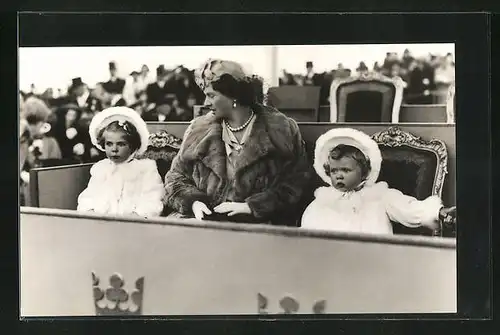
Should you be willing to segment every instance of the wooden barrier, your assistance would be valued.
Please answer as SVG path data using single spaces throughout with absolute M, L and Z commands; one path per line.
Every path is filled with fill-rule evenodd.
M 447 118 L 447 105 L 443 104 L 425 105 L 413 105 L 403 104 L 401 106 L 399 120 L 400 123 L 441 123 L 445 124 L 455 122 L 448 122 Z M 298 122 L 330 122 L 330 105 L 321 105 L 318 110 L 301 110 L 300 108 L 280 110 L 282 112 Z M 208 109 L 203 109 L 202 106 L 194 106 L 194 115 L 197 116 L 202 115 L 209 111 Z
M 456 241 L 447 239 L 403 236 L 382 237 L 308 231 L 304 229 L 217 223 L 195 224 L 190 220 L 152 220 L 104 217 L 61 210 L 53 210 L 21 207 L 20 224 L 20 313 L 22 317 L 47 316 L 86 316 L 95 315 L 92 272 L 100 279 L 98 286 L 104 291 L 108 286 L 108 279 L 115 272 L 120 274 L 125 282 L 124 289 L 131 293 L 135 280 L 144 277 L 142 308 L 142 315 L 197 315 L 283 313 L 280 303 L 281 299 L 287 296 L 297 303 L 288 306 L 288 312 L 303 314 L 313 313 L 313 305 L 317 313 L 452 313 L 457 309 L 456 284 Z
M 438 104 L 436 105 L 405 105 L 401 107 L 399 121 L 401 123 L 447 123 L 447 115 L 446 104 Z
M 33 169 L 30 172 L 30 190 L 31 206 L 36 207 L 66 209 L 77 209 L 77 197 L 86 187 L 90 178 L 90 169 L 93 163 L 81 164 Z
M 447 116 L 446 105 L 413 105 L 403 104 L 400 110 L 399 123 L 447 123 Z M 329 105 L 325 106 L 319 106 L 319 122 L 330 122 L 330 106 Z

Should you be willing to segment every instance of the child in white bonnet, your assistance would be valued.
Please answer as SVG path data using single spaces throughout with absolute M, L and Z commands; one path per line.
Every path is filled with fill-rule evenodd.
M 381 152 L 376 142 L 363 132 L 348 128 L 340 128 L 331 130 L 319 137 L 316 143 L 314 167 L 318 175 L 331 186 L 318 188 L 315 192 L 315 200 L 308 206 L 303 215 L 301 226 L 305 228 L 357 233 L 382 234 L 393 234 L 391 221 L 396 222 L 408 227 L 415 227 L 425 226 L 435 230 L 439 219 L 452 220 L 456 208 L 444 208 L 441 199 L 437 196 L 431 196 L 424 200 L 420 201 L 397 190 L 389 188 L 386 182 L 377 182 L 382 162 Z
M 136 215 L 144 217 L 159 216 L 163 209 L 164 188 L 154 160 L 146 159 L 136 159 L 135 155 L 144 153 L 148 147 L 149 133 L 146 125 L 136 111 L 126 107 L 111 107 L 99 113 L 93 118 L 89 127 L 89 131 L 92 142 L 98 149 L 105 151 L 107 158 L 95 163 L 90 170 L 91 178 L 87 187 L 79 196 L 77 210 L 94 212 L 102 214 L 125 215 Z

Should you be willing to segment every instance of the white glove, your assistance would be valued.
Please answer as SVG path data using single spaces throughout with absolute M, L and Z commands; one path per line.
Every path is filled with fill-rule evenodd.
M 84 145 L 81 143 L 77 143 L 73 148 L 73 153 L 77 155 L 83 155 L 85 150 Z
M 77 134 L 78 133 L 76 129 L 72 127 L 73 128 L 68 128 L 66 131 L 66 137 L 69 139 L 73 139 Z
M 195 201 L 192 206 L 192 210 L 194 215 L 196 219 L 201 220 L 204 218 L 205 214 L 208 215 L 212 214 L 212 213 L 206 205 L 206 204 L 200 201 Z

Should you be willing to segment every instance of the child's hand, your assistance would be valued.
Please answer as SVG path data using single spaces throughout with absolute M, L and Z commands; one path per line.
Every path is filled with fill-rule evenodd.
M 444 207 L 440 209 L 439 214 L 439 219 L 446 225 L 451 225 L 456 224 L 456 206 L 452 206 L 454 207 L 446 208 Z

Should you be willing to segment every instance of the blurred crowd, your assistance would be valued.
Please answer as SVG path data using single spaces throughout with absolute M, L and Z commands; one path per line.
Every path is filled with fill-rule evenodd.
M 118 70 L 116 62 L 109 62 L 109 79 L 98 83 L 91 89 L 81 77 L 73 78 L 67 91 L 49 89 L 38 95 L 33 84 L 30 92 L 20 92 L 20 162 L 21 204 L 25 200 L 23 196 L 29 183 L 29 170 L 34 167 L 49 166 L 65 164 L 95 162 L 103 158 L 103 154 L 92 145 L 88 131 L 90 123 L 95 114 L 108 107 L 117 106 L 127 106 L 133 108 L 147 121 L 190 121 L 193 117 L 193 106 L 203 104 L 205 97 L 203 93 L 195 83 L 194 72 L 180 66 L 174 69 L 167 69 L 162 65 L 158 66 L 155 74 L 151 74 L 149 68 L 145 65 L 125 78 L 117 76 Z
M 430 54 L 425 57 L 413 57 L 411 51 L 406 49 L 401 56 L 394 52 L 388 52 L 383 62 L 375 62 L 371 69 L 362 61 L 354 71 L 344 67 L 342 63 L 338 64 L 336 69 L 321 73 L 315 73 L 313 62 L 306 62 L 305 74 L 292 74 L 283 69 L 279 82 L 280 86 L 288 85 L 307 86 L 321 86 L 321 105 L 329 105 L 330 85 L 334 79 L 343 78 L 374 72 L 389 77 L 401 77 L 405 84 L 403 102 L 407 104 L 445 104 L 448 88 L 455 79 L 455 66 L 451 52 L 443 56 Z

